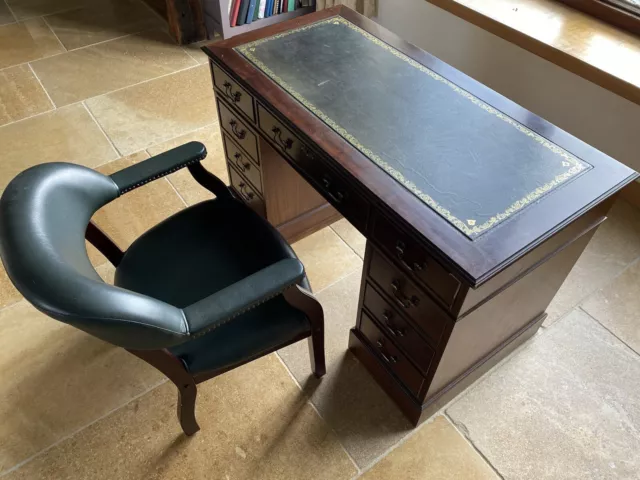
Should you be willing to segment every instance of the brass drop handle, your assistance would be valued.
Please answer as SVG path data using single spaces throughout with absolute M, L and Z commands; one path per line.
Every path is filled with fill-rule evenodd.
M 398 359 L 397 356 L 389 355 L 383 350 L 384 348 L 384 344 L 383 339 L 379 339 L 376 343 L 379 349 L 379 352 L 381 356 L 385 361 L 385 362 L 389 364 L 393 364 L 397 363 Z
M 419 298 L 414 295 L 410 298 L 405 295 L 401 290 L 400 280 L 393 280 L 391 283 L 391 287 L 393 291 L 394 298 L 398 304 L 402 307 L 406 309 L 410 308 L 412 306 L 417 306 L 419 303 Z
M 279 144 L 280 147 L 285 151 L 293 147 L 293 140 L 290 138 L 283 140 L 281 136 L 282 132 L 280 128 L 275 125 L 272 129 L 273 137 L 274 141 Z
M 322 177 L 322 182 L 324 187 L 327 195 L 334 203 L 339 204 L 344 200 L 345 194 L 339 191 L 332 191 L 332 183 L 328 176 Z
M 250 201 L 254 198 L 255 194 L 251 191 L 247 189 L 247 185 L 243 182 L 242 182 L 238 184 L 240 191 L 245 198 Z
M 405 260 L 406 244 L 402 240 L 398 240 L 395 247 L 396 255 L 398 259 L 404 267 L 410 271 L 414 272 L 418 272 L 424 270 L 427 266 L 426 260 L 421 264 L 414 261 L 412 265 Z
M 391 320 L 393 314 L 390 310 L 385 310 L 382 315 L 382 316 L 385 321 L 385 325 L 389 331 L 393 336 L 400 337 L 404 337 L 406 333 L 405 329 L 400 329 L 395 326 Z
M 250 163 L 245 161 L 245 163 L 241 162 L 242 158 L 242 154 L 238 152 L 237 151 L 234 155 L 235 162 L 237 166 L 240 170 L 241 172 L 245 172 L 245 171 L 250 169 Z
M 230 120 L 229 124 L 233 133 L 235 134 L 237 138 L 241 140 L 245 138 L 247 132 L 244 129 L 240 130 L 238 128 L 238 123 L 234 120 Z
M 225 88 L 225 93 L 230 99 L 233 103 L 235 103 L 239 102 L 242 94 L 238 91 L 234 92 L 232 90 L 232 85 L 230 82 L 226 81 L 223 84 L 224 90 Z

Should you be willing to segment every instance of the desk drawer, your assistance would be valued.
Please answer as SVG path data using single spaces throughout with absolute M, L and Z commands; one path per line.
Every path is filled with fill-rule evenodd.
M 418 370 L 412 365 L 398 348 L 389 340 L 369 317 L 365 312 L 362 312 L 360 325 L 359 329 L 378 356 L 387 367 L 396 374 L 396 375 L 415 396 L 418 396 L 423 383 L 424 379 Z
M 260 215 L 264 217 L 266 214 L 264 201 L 256 191 L 250 184 L 233 166 L 229 165 L 230 183 L 234 189 L 244 202 Z
M 452 306 L 460 286 L 460 282 L 428 254 L 423 247 L 408 234 L 394 225 L 382 215 L 377 214 L 375 221 L 373 237 L 375 242 L 402 266 L 402 270 L 413 275 L 422 282 L 440 299 L 448 306 Z
M 387 296 L 395 308 L 411 318 L 418 327 L 426 334 L 430 336 L 432 332 L 442 331 L 447 321 L 447 315 L 434 301 L 402 272 L 391 263 L 379 252 L 374 249 L 369 269 L 369 275 Z
M 250 119 L 255 123 L 254 100 L 247 92 L 247 91 L 238 85 L 235 81 L 216 65 L 212 63 L 212 74 L 214 84 L 225 98 L 229 102 L 243 112 Z
M 406 320 L 368 283 L 365 290 L 364 305 L 374 318 L 387 334 L 393 338 L 396 342 L 415 363 L 421 371 L 427 372 L 429 368 L 434 352 L 432 348 L 428 344 L 417 332 L 410 323 Z M 436 344 L 442 332 L 444 325 L 439 325 L 428 323 L 424 327 L 430 327 L 430 336 Z
M 257 190 L 262 194 L 262 181 L 260 168 L 256 166 L 242 150 L 225 134 L 223 134 L 224 141 L 227 158 L 227 161 L 237 169 L 252 185 Z
M 283 126 L 281 122 L 268 112 L 262 105 L 258 104 L 258 125 L 260 130 L 269 138 L 273 141 L 275 147 L 278 151 L 294 160 L 298 160 L 303 154 L 303 143 L 289 130 Z
M 254 159 L 258 159 L 258 145 L 256 136 L 243 121 L 240 120 L 236 114 L 232 113 L 230 109 L 222 102 L 219 99 L 217 102 L 221 126 L 229 135 L 235 141 Z

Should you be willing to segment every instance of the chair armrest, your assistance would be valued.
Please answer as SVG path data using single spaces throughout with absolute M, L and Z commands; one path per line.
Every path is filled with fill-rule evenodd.
M 298 283 L 304 276 L 304 268 L 301 262 L 296 259 L 291 258 L 282 260 L 263 269 L 183 309 L 191 336 L 199 336 L 205 334 L 232 319 L 278 295 L 288 288 Z
M 205 146 L 199 142 L 190 142 L 153 157 L 114 173 L 110 176 L 117 186 L 121 195 L 138 187 L 174 172 L 189 165 L 199 162 L 205 158 L 207 154 Z

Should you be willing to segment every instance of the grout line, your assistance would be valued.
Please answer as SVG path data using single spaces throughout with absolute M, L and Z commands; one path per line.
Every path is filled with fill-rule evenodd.
M 361 471 L 357 463 L 342 443 L 338 434 L 328 421 L 324 418 L 317 408 L 313 403 L 310 396 L 308 396 L 300 384 L 284 361 L 280 356 L 279 351 L 276 351 L 276 356 L 279 360 L 289 375 L 300 390 L 307 398 L 307 402 L 310 406 L 322 420 L 328 428 L 332 431 L 341 447 L 353 464 L 359 474 Z
M 576 308 L 581 311 L 594 321 L 619 341 L 627 348 L 629 349 L 631 353 L 635 356 L 640 356 L 640 352 L 638 352 L 631 347 L 626 341 L 621 338 L 615 333 L 607 326 L 602 323 L 593 315 L 588 312 L 581 306 Z
M 364 258 L 360 256 L 350 244 L 345 240 L 341 237 L 341 236 L 333 227 L 334 224 L 340 221 L 341 220 L 339 220 L 329 225 L 329 227 L 338 238 L 359 258 L 364 262 Z
M 107 95 L 149 82 L 172 75 L 184 72 L 198 67 L 202 67 L 204 65 L 195 64 L 197 65 L 189 65 L 188 67 L 164 74 L 159 76 L 126 86 L 122 87 L 81 100 L 64 105 L 56 108 L 56 110 L 72 106 L 102 97 Z M 13 124 L 41 115 L 53 112 L 50 109 L 49 111 L 40 113 L 18 120 L 1 125 L 0 129 Z M 11 66 L 7 68 L 28 64 L 30 62 L 24 62 L 26 63 Z M 3 69 L 0 69 L 1 73 Z M 203 126 L 198 128 L 204 128 Z
M 27 64 L 33 75 L 43 90 L 51 104 L 52 108 L 51 110 L 47 110 L 48 113 L 49 112 L 58 108 L 50 96 L 47 90 L 44 86 L 42 82 L 39 78 L 37 74 L 30 63 L 29 63 Z M 42 113 L 46 113 L 47 112 L 42 112 Z
M 109 411 L 95 419 L 89 423 L 62 437 L 52 444 L 36 453 L 7 470 L 0 472 L 0 478 L 5 476 L 17 470 L 28 463 L 52 449 L 58 445 L 69 439 L 107 417 L 130 404 L 136 400 L 144 396 L 162 385 L 169 380 L 165 378 L 159 382 L 133 397 L 125 403 Z
M 504 480 L 504 477 L 498 470 L 489 460 L 486 456 L 475 444 L 469 436 L 466 429 L 460 428 L 457 422 L 452 419 L 446 411 L 444 411 L 443 415 L 452 426 L 458 433 L 472 448 L 484 461 L 494 472 L 498 478 Z
M 50 31 L 57 40 L 62 48 L 63 48 L 63 52 L 61 53 L 65 53 L 69 51 L 68 50 L 46 19 L 46 16 L 42 16 L 41 18 Z
M 12 9 L 6 0 L 2 0 L 6 7 L 9 12 L 14 19 L 14 21 L 13 23 L 19 23 L 17 16 L 13 11 Z M 11 25 L 12 23 L 8 23 L 10 24 L 5 24 L 7 25 Z
M 52 58 L 72 52 L 77 52 L 81 50 L 86 49 L 110 42 L 120 40 L 124 38 L 140 34 L 141 33 L 150 32 L 156 30 L 166 34 L 172 40 L 173 40 L 167 32 L 156 27 L 149 27 L 151 28 L 144 29 L 137 32 L 130 33 L 114 38 L 97 42 L 70 50 L 67 50 L 62 44 L 64 51 L 50 55 L 15 64 L 0 68 L 0 72 L 6 69 L 32 62 L 36 62 L 38 61 Z M 182 48 L 174 43 L 170 43 L 169 46 Z M 51 30 L 54 35 L 56 34 L 47 23 L 47 27 Z M 59 39 L 57 40 L 61 43 Z
M 120 158 L 124 156 L 116 146 L 100 124 L 95 117 L 84 101 L 80 102 L 88 113 L 99 129 L 103 134 L 116 153 Z
M 184 205 L 185 207 L 189 207 L 190 206 L 182 196 L 173 183 L 169 180 L 168 176 L 163 178 L 170 186 Z
M 153 16 L 162 21 L 165 27 L 168 28 L 168 21 L 157 12 L 149 5 L 144 1 L 142 0 L 134 0 L 136 1 L 140 4 L 144 6 L 147 10 L 151 12 Z
M 28 17 L 22 19 L 18 22 L 22 22 L 35 19 L 36 18 L 43 18 L 46 16 L 58 15 L 59 14 L 81 9 L 86 7 L 87 6 L 77 5 L 72 7 L 63 9 L 45 14 L 36 15 Z

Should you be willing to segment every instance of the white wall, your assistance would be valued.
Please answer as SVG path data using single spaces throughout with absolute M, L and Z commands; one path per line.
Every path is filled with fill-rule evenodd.
M 640 171 L 640 106 L 602 88 L 443 10 L 423 0 L 379 0 L 377 22 L 407 40 L 432 54 L 593 146 L 633 168 Z

